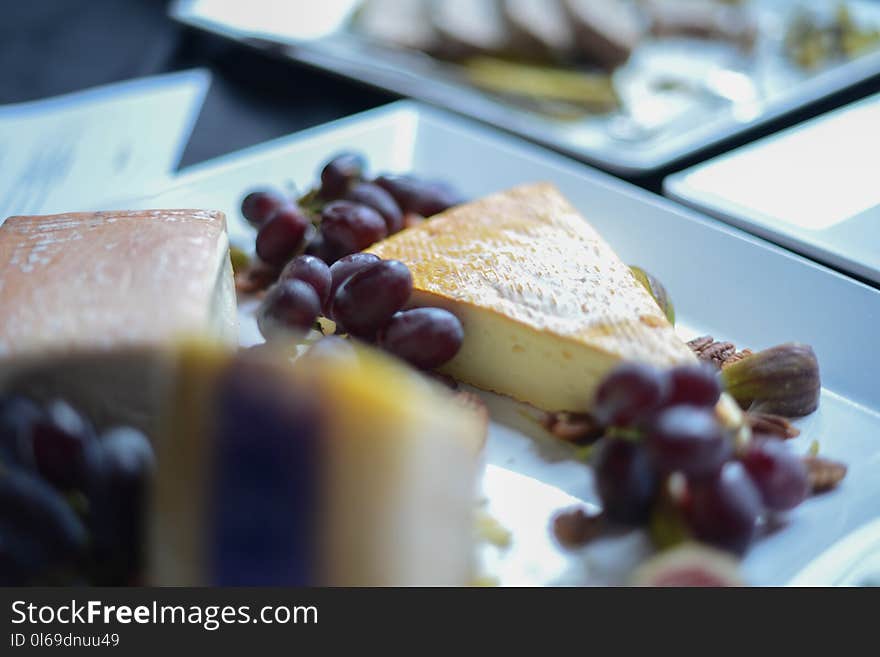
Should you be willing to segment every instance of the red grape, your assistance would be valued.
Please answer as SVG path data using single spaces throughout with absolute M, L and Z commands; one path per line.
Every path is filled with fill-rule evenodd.
M 268 340 L 304 335 L 312 328 L 320 312 L 321 306 L 319 298 L 313 287 L 301 280 L 285 280 L 274 284 L 268 291 L 257 310 L 257 320 L 261 334 Z
M 325 242 L 330 246 L 342 252 L 348 254 L 360 251 L 387 236 L 387 229 L 385 221 L 377 211 L 365 205 L 344 201 L 336 201 L 327 205 L 322 212 L 320 228 Z
M 379 345 L 385 350 L 422 369 L 432 369 L 441 365 L 452 359 L 460 349 L 464 336 L 462 325 L 456 316 L 445 310 L 437 308 L 419 308 L 396 313 L 381 331 L 378 338 Z
M 661 405 L 666 397 L 668 388 L 668 379 L 665 374 L 650 366 L 634 363 L 624 363 L 611 371 L 597 388 L 593 412 L 597 419 L 606 426 L 629 426 Z
M 805 500 L 810 490 L 809 476 L 806 467 L 801 459 L 789 450 L 783 442 L 772 438 L 763 439 L 755 438 L 741 457 L 741 461 L 760 492 L 764 505 L 774 511 L 786 511 L 795 507 Z
M 375 183 L 387 191 L 394 198 L 405 213 L 414 213 L 427 217 L 434 215 L 462 202 L 461 196 L 451 187 L 444 182 L 426 181 L 407 175 L 383 175 L 376 179 Z
M 3 540 L 0 546 L 0 583 L 7 584 L 14 583 L 23 584 L 46 573 L 51 567 L 74 565 L 87 548 L 88 534 L 80 519 L 60 493 L 34 474 L 15 468 L 9 468 L 0 475 L 0 534 Z
M 356 253 L 347 255 L 334 262 L 330 268 L 331 277 L 332 281 L 328 301 L 325 305 L 325 315 L 331 316 L 330 309 L 330 303 L 334 297 L 337 290 L 346 279 L 361 270 L 376 263 L 380 262 L 380 258 L 374 254 L 364 253 Z
M 277 190 L 269 189 L 262 189 L 253 191 L 246 195 L 241 204 L 241 213 L 248 222 L 258 228 L 271 218 L 275 213 L 290 202 L 286 196 Z
M 365 182 L 360 182 L 351 187 L 345 197 L 347 200 L 371 207 L 381 215 L 385 222 L 388 236 L 402 230 L 404 223 L 403 213 L 394 198 L 383 188 L 373 183 Z
M 333 298 L 331 311 L 333 320 L 339 321 L 346 331 L 358 337 L 370 339 L 390 320 L 392 316 L 406 304 L 412 291 L 413 281 L 410 271 L 403 263 L 395 260 L 386 260 L 374 264 L 347 278 L 337 290 Z
M 64 401 L 54 400 L 48 404 L 44 417 L 33 424 L 31 429 L 34 458 L 37 469 L 46 480 L 62 490 L 82 489 L 92 472 L 94 429 L 80 414 Z
M 33 467 L 32 425 L 43 417 L 43 411 L 36 403 L 26 397 L 16 396 L 10 396 L 0 399 L 0 458 L 3 462 L 28 467 Z
M 256 238 L 256 251 L 260 258 L 271 265 L 281 266 L 294 256 L 296 252 L 301 246 L 308 227 L 310 223 L 307 217 L 295 206 L 287 205 L 279 210 L 275 215 L 260 228 Z
M 310 241 L 304 252 L 305 254 L 314 256 L 324 261 L 329 266 L 331 265 L 347 254 L 340 249 L 326 242 L 319 231 Z
M 105 469 L 104 474 L 109 474 L 118 479 L 133 483 L 141 484 L 146 482 L 148 475 L 155 469 L 155 458 L 152 447 L 147 437 L 138 430 L 128 427 L 115 427 L 103 433 L 100 438 L 101 454 L 102 465 Z
M 696 406 L 711 407 L 717 403 L 721 393 L 721 386 L 717 371 L 709 365 L 691 365 L 676 367 L 670 370 L 668 374 L 670 381 L 670 392 L 665 404 L 669 406 L 680 404 L 688 404 Z
M 332 281 L 329 266 L 322 260 L 312 255 L 303 255 L 295 258 L 286 265 L 279 276 L 279 281 L 290 280 L 301 280 L 311 285 L 317 294 L 322 304 L 326 302 L 329 295 Z
M 694 406 L 681 405 L 668 408 L 655 417 L 647 431 L 646 443 L 654 461 L 662 472 L 680 471 L 687 475 L 705 475 L 718 470 L 732 455 L 732 448 L 729 440 L 716 418 L 712 409 L 702 408 Z
M 155 467 L 155 457 L 148 439 L 137 430 L 125 427 L 108 430 L 99 440 L 97 476 L 90 492 L 90 527 L 92 531 L 92 547 L 102 564 L 99 583 L 109 585 L 126 583 L 142 569 L 144 552 L 146 516 L 150 480 Z
M 364 157 L 355 153 L 343 153 L 336 156 L 327 163 L 321 173 L 321 181 L 322 185 L 320 194 L 323 199 L 337 199 L 343 196 L 351 184 L 362 177 L 365 166 Z
M 594 463 L 597 490 L 607 516 L 613 520 L 626 523 L 640 523 L 647 520 L 653 503 L 657 494 L 659 481 L 648 454 L 641 443 L 623 439 L 606 437 L 597 444 Z
M 689 495 L 685 513 L 688 524 L 698 539 L 739 554 L 744 554 L 755 536 L 758 519 L 763 510 L 760 493 L 741 464 L 731 460 L 714 476 L 689 480 Z
M 311 255 L 323 260 L 324 260 L 326 264 L 326 260 L 322 257 L 324 248 L 324 243 L 322 235 L 317 231 L 308 242 L 304 250 L 304 255 Z

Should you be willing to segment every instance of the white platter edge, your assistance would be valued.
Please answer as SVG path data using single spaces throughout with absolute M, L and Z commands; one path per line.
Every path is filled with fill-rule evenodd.
M 665 177 L 662 183 L 663 194 L 669 198 L 711 216 L 841 271 L 859 277 L 880 287 L 880 268 L 846 254 L 843 245 L 823 242 L 822 231 L 812 231 L 793 225 L 789 226 L 776 218 L 702 188 L 692 182 L 693 177 L 716 165 L 736 159 L 740 153 L 753 153 L 780 140 L 795 137 L 801 131 L 810 130 L 859 107 L 880 102 L 880 95 L 875 94 L 760 139 Z M 877 247 L 880 252 L 880 228 L 877 232 Z

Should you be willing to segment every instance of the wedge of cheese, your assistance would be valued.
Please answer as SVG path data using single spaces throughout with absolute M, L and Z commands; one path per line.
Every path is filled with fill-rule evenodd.
M 124 422 L 150 431 L 167 371 L 168 348 L 182 335 L 213 335 L 231 345 L 237 343 L 237 317 L 224 214 L 198 210 L 151 210 L 136 212 L 73 213 L 48 216 L 10 217 L 0 228 L 0 390 L 15 390 L 40 398 L 61 396 L 85 412 L 100 426 Z
M 549 183 L 523 186 L 454 208 L 367 249 L 383 258 L 400 260 L 410 267 L 414 280 L 413 305 L 444 307 L 457 315 L 464 325 L 465 339 L 459 354 L 441 370 L 455 378 L 484 389 L 502 393 L 549 411 L 588 411 L 596 385 L 613 366 L 622 360 L 641 361 L 662 366 L 695 361 L 692 352 L 677 335 L 651 296 L 590 224 Z
M 473 549 L 472 525 L 479 457 L 486 433 L 485 418 L 445 389 L 390 358 L 364 347 L 350 358 L 288 361 L 284 355 L 269 357 L 248 351 L 235 357 L 206 345 L 191 345 L 183 350 L 166 430 L 160 442 L 152 525 L 151 580 L 160 585 L 460 585 L 469 582 Z

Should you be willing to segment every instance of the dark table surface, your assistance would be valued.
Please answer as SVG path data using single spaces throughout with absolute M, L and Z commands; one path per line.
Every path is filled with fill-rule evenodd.
M 210 91 L 181 162 L 185 166 L 302 129 L 391 102 L 395 96 L 295 64 L 182 27 L 166 17 L 167 2 L 163 0 L 0 0 L 0 104 L 33 100 L 111 82 L 198 66 L 208 67 L 214 75 Z M 721 145 L 670 168 L 631 182 L 657 192 L 664 175 L 879 90 L 880 78 L 873 79 Z

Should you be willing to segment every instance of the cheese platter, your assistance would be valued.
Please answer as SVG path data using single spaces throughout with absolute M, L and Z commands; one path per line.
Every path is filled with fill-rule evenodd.
M 183 170 L 172 188 L 124 203 L 126 210 L 168 217 L 167 208 L 204 208 L 225 213 L 239 294 L 239 355 L 197 339 L 184 342 L 168 411 L 171 427 L 158 444 L 157 508 L 150 525 L 151 582 L 200 584 L 271 583 L 577 585 L 682 583 L 785 585 L 829 547 L 877 517 L 880 399 L 873 377 L 871 317 L 880 311 L 880 293 L 791 253 L 534 145 L 417 103 L 401 102 Z M 670 501 L 683 471 L 691 502 L 684 512 L 687 541 L 654 557 L 660 533 L 644 517 L 657 498 L 658 468 Z M 740 378 L 786 362 L 785 384 L 748 399 Z M 681 419 L 700 424 L 700 459 L 680 460 L 668 443 L 689 434 Z M 400 189 L 438 179 L 420 195 L 450 208 L 424 219 Z M 775 487 L 757 473 L 766 461 L 797 471 L 796 486 Z M 358 184 L 393 188 L 401 223 Z M 321 197 L 341 171 L 348 180 L 339 199 Z M 732 490 L 733 507 L 700 504 Z M 274 199 L 295 198 L 261 218 L 259 209 Z M 253 555 L 236 549 L 244 535 L 261 547 Z M 377 245 L 345 242 L 390 233 Z M 648 413 L 628 405 L 636 388 Z M 788 439 L 754 440 L 755 434 L 774 431 Z M 278 439 L 273 426 L 286 427 L 295 440 Z M 273 260 L 271 281 L 254 276 Z M 765 425 L 751 424 L 750 414 L 761 410 Z M 259 447 L 244 448 L 241 437 L 249 434 Z M 824 480 L 805 464 L 823 464 Z M 428 332 L 430 347 L 412 348 Z M 805 498 L 808 487 L 832 489 Z M 313 564 L 316 540 L 326 548 Z M 824 564 L 828 584 L 840 578 Z

